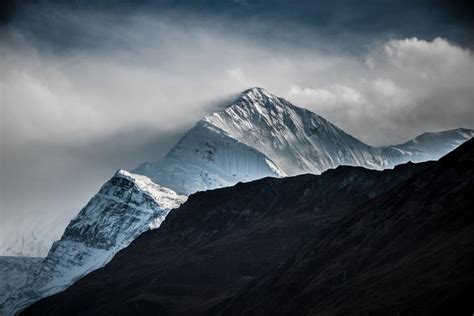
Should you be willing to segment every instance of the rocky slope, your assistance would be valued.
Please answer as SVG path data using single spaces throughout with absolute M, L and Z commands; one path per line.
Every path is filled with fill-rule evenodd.
M 134 314 L 191 315 L 205 314 L 226 315 L 335 315 L 346 314 L 409 315 L 460 314 L 472 312 L 471 295 L 474 288 L 474 197 L 474 139 L 437 162 L 405 165 L 381 172 L 355 167 L 340 167 L 317 176 L 307 175 L 282 179 L 265 179 L 228 188 L 194 194 L 180 208 L 172 211 L 159 230 L 145 232 L 103 268 L 90 274 L 65 291 L 36 303 L 25 311 L 23 315 L 105 314 L 124 315 Z
M 214 308 L 213 313 L 221 315 L 340 315 L 344 314 L 379 315 L 467 315 L 473 312 L 472 297 L 474 286 L 474 187 L 474 140 L 471 140 L 426 170 L 383 194 L 356 208 L 322 237 L 308 243 L 280 268 L 260 278 L 233 298 Z
M 26 257 L 4 256 L 0 256 L 0 306 L 2 306 L 9 295 L 13 292 L 24 286 L 30 274 L 35 272 L 38 269 L 43 258 L 39 257 Z

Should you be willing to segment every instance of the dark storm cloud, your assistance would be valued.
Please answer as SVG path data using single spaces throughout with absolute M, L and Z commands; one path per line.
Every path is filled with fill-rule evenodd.
M 99 1 L 77 0 L 28 0 L 24 1 L 7 1 L 2 15 L 4 23 L 14 23 L 25 32 L 30 32 L 33 38 L 38 38 L 62 49 L 86 46 L 96 46 L 107 39 L 88 29 L 88 23 L 94 24 L 97 19 L 115 19 L 126 25 L 129 15 L 146 13 L 172 16 L 176 23 L 187 24 L 189 19 L 218 26 L 259 23 L 260 27 L 254 29 L 255 36 L 264 37 L 281 38 L 301 44 L 288 28 L 304 31 L 314 36 L 305 36 L 303 40 L 330 40 L 351 49 L 357 50 L 370 38 L 376 37 L 380 39 L 414 37 L 429 39 L 437 37 L 447 38 L 464 46 L 471 47 L 474 43 L 474 5 L 469 0 L 421 0 L 403 1 L 381 0 L 355 1 L 345 0 L 294 1 L 286 0 L 218 0 L 165 0 L 157 1 L 145 0 L 125 1 L 107 0 Z M 79 24 L 71 23 L 71 16 L 80 11 L 89 11 L 89 20 L 81 20 Z M 65 10 L 71 12 L 66 24 L 62 15 Z

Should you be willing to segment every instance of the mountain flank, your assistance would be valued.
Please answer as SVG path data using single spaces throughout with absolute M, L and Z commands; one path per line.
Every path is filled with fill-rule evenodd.
M 280 179 L 268 178 L 227 188 L 193 194 L 184 205 L 172 211 L 159 229 L 146 232 L 117 254 L 109 264 L 85 277 L 65 291 L 37 302 L 25 311 L 23 315 L 101 314 L 226 315 L 299 315 L 380 314 L 389 315 L 442 314 L 472 311 L 470 296 L 474 283 L 474 197 L 474 140 L 470 140 L 437 162 L 401 165 L 392 170 L 378 171 L 355 167 L 339 167 L 319 175 L 306 175 Z

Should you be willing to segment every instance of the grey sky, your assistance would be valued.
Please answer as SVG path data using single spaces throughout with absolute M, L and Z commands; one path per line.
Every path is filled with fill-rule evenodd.
M 414 25 L 411 30 L 402 20 L 398 29 L 395 22 L 404 8 L 384 1 L 399 14 L 387 14 L 387 26 L 383 28 L 383 17 L 367 7 L 345 9 L 342 5 L 315 12 L 316 22 L 300 12 L 292 13 L 284 20 L 284 2 L 277 1 L 281 9 L 271 16 L 244 13 L 259 7 L 240 4 L 244 9 L 236 11 L 217 6 L 216 12 L 185 6 L 175 10 L 169 5 L 166 10 L 124 10 L 113 12 L 95 8 L 42 5 L 12 14 L 0 31 L 0 100 L 1 104 L 0 149 L 1 220 L 0 239 L 2 248 L 19 234 L 28 235 L 34 225 L 39 236 L 54 229 L 58 235 L 65 225 L 112 174 L 117 168 L 132 169 L 141 162 L 159 159 L 187 129 L 203 116 L 215 110 L 237 93 L 249 87 L 259 86 L 322 115 L 351 134 L 372 145 L 400 143 L 423 132 L 461 127 L 474 128 L 474 58 L 470 49 L 472 40 L 466 31 L 469 23 L 464 16 L 444 15 L 417 3 L 404 19 L 414 21 L 410 14 L 417 13 L 425 26 Z M 434 29 L 440 20 L 444 22 L 439 29 Z M 375 17 L 373 23 L 366 22 L 368 17 Z M 268 2 L 257 2 L 264 7 Z

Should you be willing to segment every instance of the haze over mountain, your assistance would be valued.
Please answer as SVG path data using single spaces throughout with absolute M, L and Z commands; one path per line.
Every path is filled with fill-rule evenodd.
M 187 315 L 192 314 L 231 315 L 299 315 L 382 314 L 387 315 L 469 313 L 472 307 L 470 297 L 474 284 L 474 224 L 472 192 L 474 188 L 474 140 L 470 140 L 437 162 L 401 165 L 392 170 L 377 171 L 356 167 L 339 167 L 319 175 L 305 175 L 281 179 L 268 178 L 227 188 L 193 194 L 183 206 L 172 211 L 159 229 L 144 233 L 102 269 L 93 272 L 63 292 L 37 302 L 21 315 L 108 314 L 120 315 L 139 314 Z
M 438 158 L 473 136 L 474 130 L 460 129 L 439 133 L 425 134 L 406 144 L 383 147 L 372 147 L 349 135 L 320 116 L 276 96 L 261 88 L 253 88 L 245 91 L 222 111 L 211 114 L 200 121 L 177 143 L 163 159 L 157 162 L 143 164 L 131 173 L 121 170 L 114 175 L 67 226 L 61 239 L 54 244 L 39 269 L 17 292 L 12 293 L 4 305 L 7 313 L 20 310 L 38 299 L 61 291 L 86 274 L 104 265 L 121 249 L 125 247 L 144 231 L 158 227 L 171 209 L 177 207 L 186 200 L 185 195 L 267 177 L 291 176 L 306 173 L 317 174 L 344 164 L 375 169 L 391 168 L 397 164 L 411 160 L 418 161 Z

